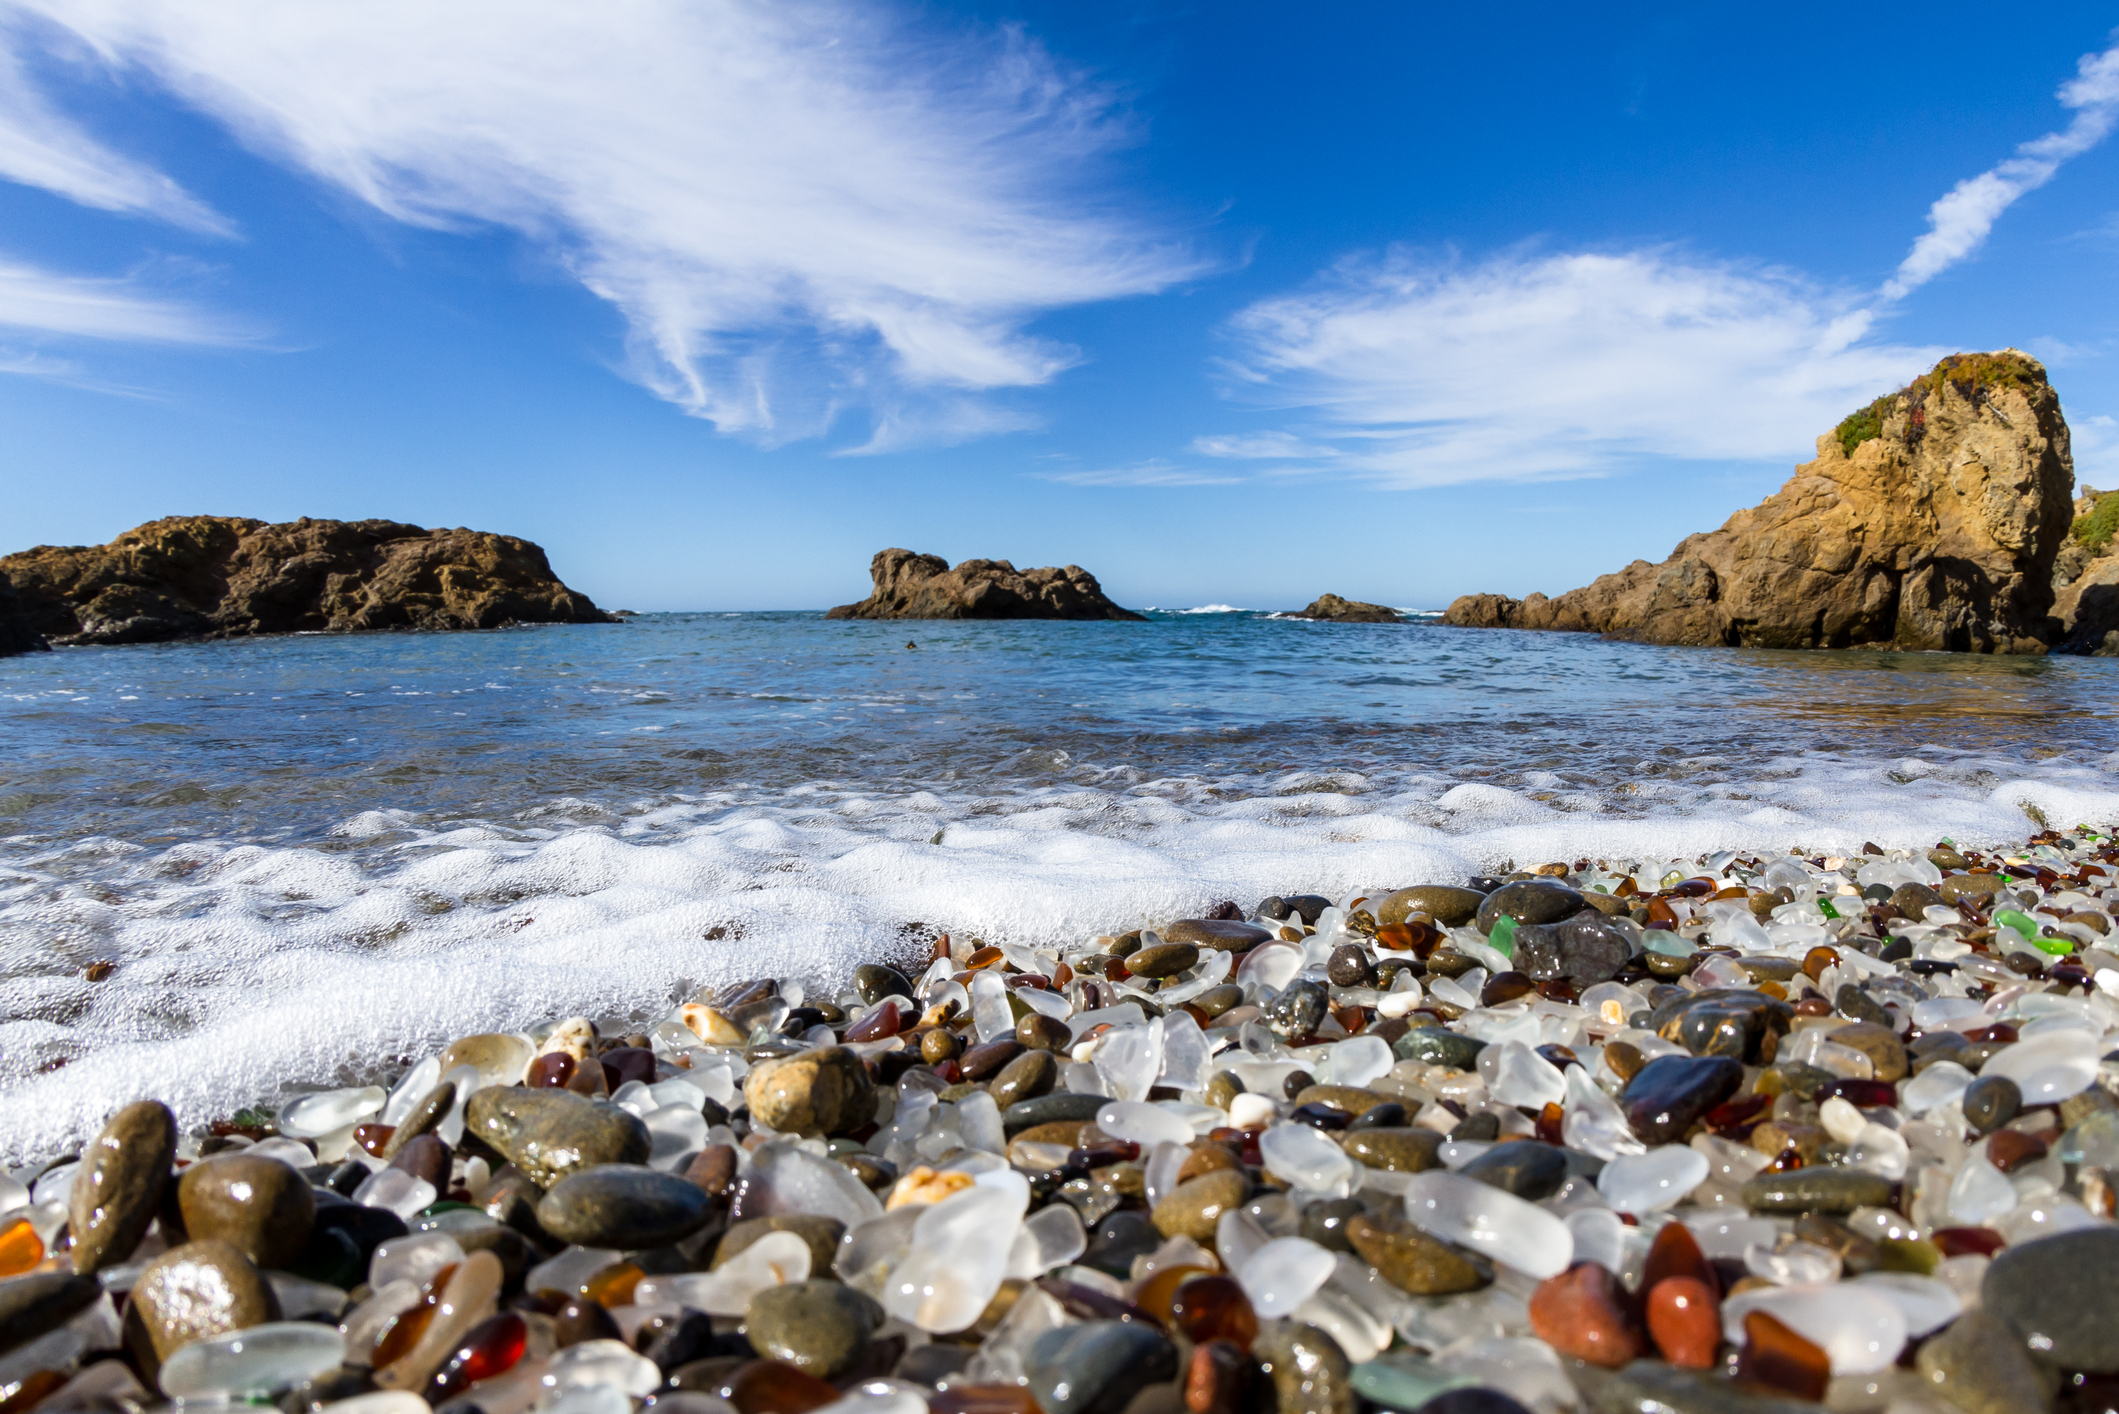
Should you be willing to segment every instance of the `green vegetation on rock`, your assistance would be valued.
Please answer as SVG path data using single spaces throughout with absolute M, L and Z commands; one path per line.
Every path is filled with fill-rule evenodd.
M 2102 496 L 2090 512 L 2074 519 L 2072 530 L 2075 539 L 2086 547 L 2094 551 L 2101 551 L 2107 547 L 2119 529 L 2119 491 Z
M 1881 435 L 1883 419 L 1898 395 L 1890 394 L 1882 397 L 1845 418 L 1836 428 L 1836 433 L 1845 454 L 1851 456 L 1858 446 Z

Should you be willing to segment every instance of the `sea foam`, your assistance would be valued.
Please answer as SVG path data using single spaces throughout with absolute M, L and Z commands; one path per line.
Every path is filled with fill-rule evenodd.
M 580 1013 L 610 1024 L 650 1021 L 698 986 L 768 974 L 839 986 L 860 961 L 913 954 L 934 931 L 1045 945 L 1189 915 L 1223 897 L 1249 907 L 1267 893 L 1386 887 L 1583 856 L 1681 860 L 1720 849 L 1832 851 L 2017 841 L 2033 828 L 2119 820 L 2119 758 L 2034 762 L 1927 751 L 1894 760 L 1813 754 L 1743 767 L 1690 757 L 1690 768 L 1592 789 L 1534 769 L 1505 784 L 1413 770 L 1387 779 L 1344 770 L 1234 779 L 1144 779 L 1117 769 L 1056 785 L 994 793 L 852 789 L 822 783 L 790 791 L 670 796 L 619 807 L 560 797 L 504 820 L 427 822 L 415 813 L 374 808 L 348 816 L 322 841 L 274 845 L 201 841 L 156 848 L 98 835 L 43 849 L 31 838 L 9 840 L 0 891 L 0 1092 L 10 1119 L 0 1145 L 9 1163 L 53 1155 L 79 1143 L 118 1105 L 148 1095 L 166 1100 L 188 1126 L 319 1086 L 368 1081 L 461 1035 Z M 117 963 L 107 981 L 87 982 L 80 972 L 93 959 Z

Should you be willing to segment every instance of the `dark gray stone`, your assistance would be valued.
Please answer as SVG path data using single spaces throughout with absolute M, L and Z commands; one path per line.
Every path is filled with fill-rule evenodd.
M 1322 1022 L 1328 1008 L 1329 998 L 1323 985 L 1307 979 L 1298 979 L 1262 1007 L 1264 1021 L 1269 1030 L 1284 1038 L 1295 1039 L 1312 1034 Z
M 1961 1097 L 1961 1106 L 1966 1119 L 1979 1134 L 1987 1134 L 2006 1124 L 2020 1112 L 2022 1100 L 2021 1091 L 2014 1081 L 2002 1076 L 1981 1076 L 1969 1085 Z
M 1475 926 L 1482 933 L 1490 933 L 1495 920 L 1504 915 L 1512 918 L 1519 924 L 1550 924 L 1575 915 L 1586 906 L 1583 896 L 1572 887 L 1542 879 L 1506 883 L 1484 897 L 1477 910 Z
M 465 1107 L 466 1131 L 505 1156 L 540 1186 L 549 1186 L 568 1173 L 600 1164 L 640 1164 L 646 1162 L 651 1146 L 648 1130 L 638 1117 L 613 1105 L 554 1088 L 487 1087 L 474 1093 Z
M 1048 1331 L 1033 1343 L 1024 1363 L 1029 1389 L 1045 1414 L 1120 1414 L 1135 1395 L 1147 1386 L 1172 1379 L 1177 1369 L 1175 1346 L 1159 1331 L 1145 1324 L 1116 1321 L 1092 1321 Z
M 1617 923 L 1591 910 L 1584 910 L 1555 924 L 1520 926 L 1516 932 L 1513 958 L 1516 968 L 1537 982 L 1565 977 L 1581 988 L 1613 978 L 1637 952 L 1627 925 Z
M 672 1245 L 700 1230 L 713 1215 L 713 1200 L 701 1189 L 679 1175 L 630 1164 L 607 1164 L 574 1171 L 558 1181 L 536 1205 L 537 1220 L 546 1232 L 566 1243 L 628 1251 Z
M 2106 1227 L 2078 1230 L 2008 1247 L 1995 1257 L 1982 1282 L 1982 1308 L 2006 1324 L 2024 1342 L 2033 1361 L 2053 1369 L 2102 1374 L 2119 1373 L 2119 1247 L 2119 1229 Z
M 1453 1032 L 1441 1026 L 1425 1026 L 1410 1029 L 1393 1044 L 1394 1055 L 1401 1060 L 1414 1060 L 1458 1070 L 1470 1070 L 1476 1067 L 1478 1053 L 1484 1048 L 1485 1042 Z
M 176 1130 L 173 1113 L 158 1101 L 140 1101 L 121 1109 L 86 1147 L 69 1192 L 69 1224 L 75 1241 L 71 1254 L 76 1271 L 88 1274 L 125 1262 L 139 1244 L 153 1220 L 169 1179 L 175 1154 Z
M 783 1361 L 823 1379 L 834 1378 L 856 1364 L 885 1315 L 879 1305 L 866 1295 L 835 1280 L 806 1280 L 763 1289 L 750 1299 L 745 1318 L 745 1331 L 753 1347 L 763 1356 Z
M 1763 1173 L 1746 1182 L 1740 1194 L 1745 1207 L 1755 1214 L 1795 1214 L 1808 1212 L 1847 1214 L 1860 1207 L 1890 1206 L 1897 1185 L 1881 1176 L 1852 1169 L 1808 1168 L 1784 1174 Z
M 1516 1140 L 1497 1145 L 1457 1170 L 1462 1176 L 1472 1178 L 1532 1202 L 1541 1200 L 1558 1191 L 1570 1174 L 1565 1150 L 1536 1140 Z
M 1620 1096 L 1620 1105 L 1637 1137 L 1651 1147 L 1681 1140 L 1695 1119 L 1734 1095 L 1744 1080 L 1744 1066 L 1729 1058 L 1669 1055 L 1649 1060 L 1633 1077 Z
M 870 963 L 856 967 L 853 979 L 854 987 L 864 1004 L 871 1006 L 890 996 L 901 996 L 911 999 L 914 995 L 913 984 L 902 972 L 886 964 Z

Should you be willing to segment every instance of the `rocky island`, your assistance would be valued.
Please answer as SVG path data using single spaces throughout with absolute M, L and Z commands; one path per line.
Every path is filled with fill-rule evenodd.
M 0 558 L 0 656 L 56 645 L 115 645 L 309 631 L 458 630 L 531 623 L 604 623 L 616 620 L 555 577 L 541 547 L 516 537 L 463 529 L 429 529 L 385 520 L 349 522 L 307 519 L 275 524 L 232 516 L 177 516 L 148 522 L 99 547 L 39 547 Z
M 1676 645 L 1787 648 L 1879 647 L 2020 654 L 2102 647 L 2105 629 L 2119 627 L 2108 585 L 2119 584 L 2119 565 L 2094 596 L 2079 590 L 2056 616 L 2056 561 L 2071 533 L 2073 474 L 2068 427 L 2042 364 L 2019 351 L 1949 356 L 1905 388 L 1858 410 L 1817 440 L 1817 459 L 1799 467 L 1780 492 L 1730 518 L 1721 529 L 1688 537 L 1660 565 L 1641 561 L 1556 598 L 1465 595 L 1449 605 L 1444 622 L 1461 626 L 1588 631 L 1619 639 Z M 2073 621 L 2085 608 L 2113 619 L 2105 627 Z M 2088 585 L 2086 562 L 2075 573 Z
M 1288 617 L 1323 622 L 1356 623 L 1399 623 L 1405 621 L 1397 611 L 1386 606 L 1359 601 L 1351 601 L 1327 592 L 1302 610 L 1289 614 Z
M 942 557 L 895 548 L 879 551 L 871 561 L 873 591 L 868 599 L 828 610 L 827 619 L 1028 619 L 1145 621 L 1144 616 L 1116 605 L 1103 593 L 1095 577 L 1078 566 L 1042 567 L 1020 572 L 1007 560 L 967 560 L 951 568 Z

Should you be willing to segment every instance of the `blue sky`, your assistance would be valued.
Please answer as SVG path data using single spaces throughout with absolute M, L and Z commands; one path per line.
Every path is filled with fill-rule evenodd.
M 639 609 L 819 607 L 861 596 L 876 548 L 1086 565 L 1126 604 L 1295 607 L 1321 591 L 1420 607 L 1472 590 L 1557 592 L 1670 546 L 1773 490 L 1840 415 L 1955 349 L 2023 346 L 2047 360 L 2074 428 L 2081 480 L 2119 482 L 2119 144 L 2119 10 L 2057 3 L 1999 24 L 1991 6 L 1610 6 L 742 3 L 362 0 L 0 0 L 0 548 L 99 541 L 158 514 L 375 517 L 506 530 L 544 543 L 562 577 L 607 605 Z

